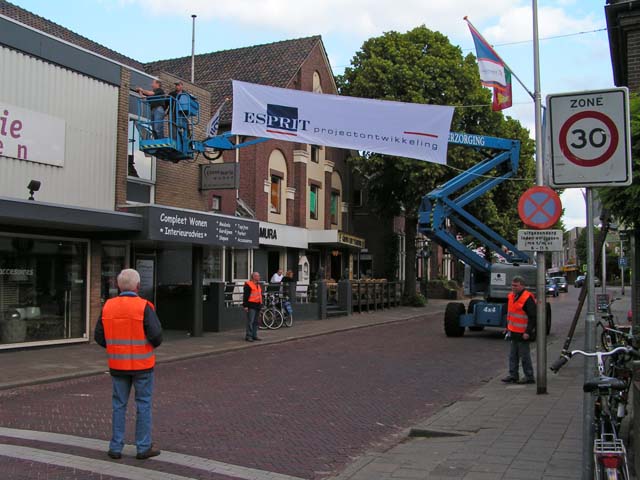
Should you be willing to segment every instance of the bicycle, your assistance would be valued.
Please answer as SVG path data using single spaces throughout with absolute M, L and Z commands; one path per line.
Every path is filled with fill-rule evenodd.
M 284 321 L 284 317 L 282 312 L 278 306 L 278 302 L 275 294 L 266 294 L 264 298 L 263 308 L 260 313 L 260 320 L 259 327 L 263 329 L 277 329 L 281 327 Z
M 603 321 L 598 321 L 597 324 L 603 330 L 600 337 L 602 348 L 607 351 L 608 351 L 616 345 L 624 344 L 627 340 L 626 337 L 630 334 L 621 330 L 619 326 L 615 323 L 615 317 L 611 311 L 611 306 L 615 301 L 621 298 L 614 298 L 607 304 L 602 306 L 603 313 L 601 317 Z
M 583 392 L 592 393 L 596 398 L 594 405 L 594 445 L 593 449 L 594 461 L 594 479 L 621 480 L 629 480 L 629 475 L 626 448 L 622 439 L 618 437 L 619 422 L 618 417 L 618 411 L 612 414 L 612 409 L 619 409 L 618 399 L 620 392 L 628 391 L 629 383 L 621 379 L 605 375 L 605 366 L 604 357 L 614 357 L 624 352 L 628 354 L 639 354 L 634 348 L 626 346 L 619 346 L 607 352 L 585 352 L 581 350 L 563 351 L 559 359 L 550 368 L 555 374 L 575 355 L 582 355 L 586 357 L 596 357 L 599 375 L 586 381 L 583 386 Z
M 291 303 L 289 298 L 286 294 L 281 294 L 278 299 L 278 304 L 280 311 L 282 314 L 284 319 L 283 323 L 285 327 L 291 327 L 293 324 L 293 311 Z

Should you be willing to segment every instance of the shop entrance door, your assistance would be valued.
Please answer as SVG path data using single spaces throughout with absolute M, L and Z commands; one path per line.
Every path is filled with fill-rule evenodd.
M 277 272 L 280 267 L 280 251 L 268 251 L 268 270 L 267 274 L 268 276 L 267 280 L 270 280 L 273 274 Z
M 331 261 L 330 265 L 331 271 L 331 278 L 335 280 L 340 280 L 342 277 L 342 253 L 338 250 L 331 252 Z

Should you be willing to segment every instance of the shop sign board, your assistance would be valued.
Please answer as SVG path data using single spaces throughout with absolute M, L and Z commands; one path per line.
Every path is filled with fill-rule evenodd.
M 631 151 L 628 89 L 624 87 L 610 89 L 549 95 L 547 101 L 549 116 L 551 166 L 549 184 L 553 187 L 581 187 L 628 186 L 632 183 L 631 166 Z
M 38 112 L 0 102 L 0 157 L 6 157 L 62 167 L 65 159 L 65 136 L 66 124 L 63 119 Z
M 144 238 L 150 240 L 208 245 L 215 245 L 239 248 L 258 248 L 259 222 L 245 220 L 233 217 L 209 214 L 174 208 L 153 206 L 144 207 L 134 208 L 130 210 L 141 210 L 144 215 L 146 226 Z
M 260 222 L 259 227 L 259 243 L 262 245 L 272 245 L 282 247 L 304 249 L 308 249 L 308 233 L 307 229 L 268 222 Z
M 239 189 L 239 163 L 214 163 L 210 164 L 204 164 L 200 165 L 200 190 L 212 190 L 235 189 Z
M 563 237 L 562 230 L 518 230 L 518 235 L 517 248 L 522 251 L 543 252 L 547 252 L 562 251 L 563 247 Z

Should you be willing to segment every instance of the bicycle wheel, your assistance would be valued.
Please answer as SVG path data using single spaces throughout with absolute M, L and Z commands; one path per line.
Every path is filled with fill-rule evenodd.
M 265 310 L 264 319 L 265 317 L 265 323 L 269 329 L 277 329 L 281 327 L 283 323 L 283 318 L 282 314 L 279 310 L 273 309 Z
M 285 312 L 287 311 L 283 312 L 284 320 L 284 326 L 289 327 L 291 327 L 293 323 L 293 312 Z
M 262 310 L 260 314 L 259 328 L 262 329 L 271 329 L 273 325 L 274 319 L 274 317 L 272 313 L 273 311 L 269 309 L 265 310 Z

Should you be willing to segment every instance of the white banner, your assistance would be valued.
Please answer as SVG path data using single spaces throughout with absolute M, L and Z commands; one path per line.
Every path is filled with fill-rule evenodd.
M 59 118 L 0 102 L 0 156 L 2 156 L 57 166 L 63 166 L 65 155 L 65 121 Z
M 447 106 L 438 106 L 385 101 L 299 91 L 233 81 L 233 111 L 232 134 L 271 138 L 294 142 L 343 148 L 418 159 L 445 165 L 450 126 L 454 108 Z

